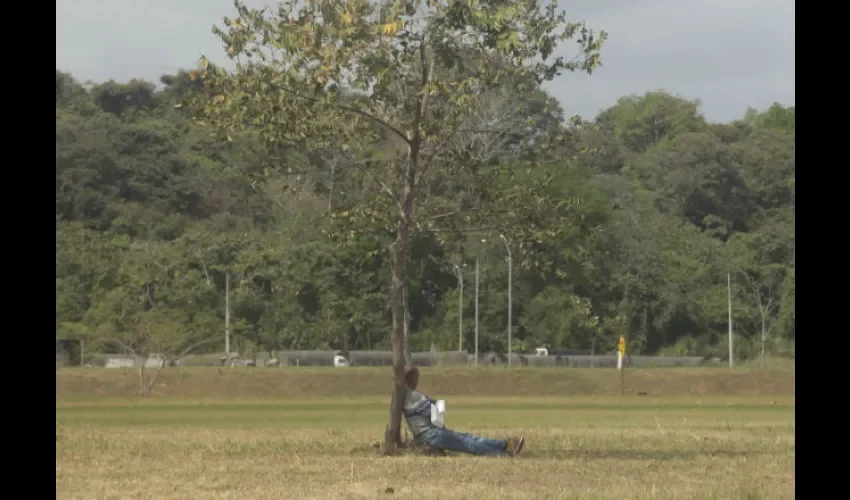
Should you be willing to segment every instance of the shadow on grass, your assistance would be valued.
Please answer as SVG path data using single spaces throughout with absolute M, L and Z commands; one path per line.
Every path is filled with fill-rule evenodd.
M 658 451 L 648 450 L 623 450 L 601 449 L 576 449 L 574 450 L 526 450 L 522 456 L 528 458 L 563 460 L 579 459 L 602 460 L 608 459 L 613 460 L 689 460 L 701 457 L 721 457 L 725 458 L 750 457 L 765 453 L 759 450 L 725 450 L 721 449 L 681 451 L 671 450 Z
M 715 449 L 679 451 L 673 450 L 658 451 L 648 450 L 585 449 L 561 450 L 533 450 L 526 449 L 518 459 L 561 460 L 658 460 L 666 461 L 683 460 L 691 460 L 701 457 L 716 457 L 725 458 L 752 457 L 767 453 L 760 450 L 733 450 Z M 380 446 L 376 444 L 356 446 L 351 451 L 351 455 L 368 456 L 380 455 Z M 473 456 L 464 453 L 450 452 L 446 456 Z M 422 458 L 428 458 L 421 454 Z

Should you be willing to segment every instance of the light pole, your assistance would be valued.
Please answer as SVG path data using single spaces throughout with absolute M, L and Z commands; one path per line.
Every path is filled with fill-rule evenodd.
M 454 265 L 454 269 L 456 272 L 458 280 L 459 296 L 459 307 L 458 311 L 459 321 L 459 351 L 463 351 L 463 282 L 461 270 L 458 265 Z
M 229 272 L 227 272 L 225 276 L 225 291 L 226 295 L 225 300 L 225 351 L 227 359 L 227 364 L 230 364 L 231 360 L 230 343 L 230 281 Z
M 478 346 L 479 320 L 479 262 L 476 256 L 475 273 L 475 330 L 474 328 L 475 336 L 475 366 L 478 367 Z
M 500 233 L 500 237 L 504 244 L 508 255 L 508 320 L 507 318 L 508 326 L 508 366 L 511 367 L 512 347 L 512 254 L 507 241 L 504 235 Z
M 734 365 L 733 338 L 732 313 L 731 288 L 731 272 L 727 272 L 727 298 L 728 320 L 728 338 L 729 360 L 729 365 L 731 369 Z

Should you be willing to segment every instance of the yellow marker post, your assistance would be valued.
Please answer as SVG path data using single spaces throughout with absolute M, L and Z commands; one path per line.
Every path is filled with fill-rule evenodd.
M 626 341 L 624 336 L 621 336 L 618 343 L 618 357 L 617 366 L 621 373 L 621 395 L 624 395 L 624 359 L 626 352 Z

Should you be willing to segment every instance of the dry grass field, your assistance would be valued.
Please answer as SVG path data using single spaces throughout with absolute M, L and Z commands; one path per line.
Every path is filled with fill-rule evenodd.
M 464 455 L 379 457 L 374 448 L 388 418 L 389 369 L 174 369 L 163 373 L 151 398 L 134 397 L 135 377 L 133 371 L 68 369 L 57 372 L 56 425 L 56 498 L 255 499 L 403 498 L 408 499 L 539 499 L 556 498 L 781 499 L 794 497 L 794 367 L 768 369 L 661 369 L 628 371 L 626 395 L 620 396 L 618 375 L 608 370 L 513 370 L 423 369 L 422 390 L 448 401 L 447 424 L 452 428 L 498 437 L 525 432 L 529 442 L 520 458 L 481 458 Z

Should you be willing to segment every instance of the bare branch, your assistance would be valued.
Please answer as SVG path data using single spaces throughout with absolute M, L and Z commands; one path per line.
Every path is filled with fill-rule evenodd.
M 156 304 L 150 293 L 150 284 L 148 283 L 146 284 L 145 285 L 146 295 L 149 301 L 152 306 Z
M 389 186 L 382 181 L 378 180 L 378 182 L 384 191 L 385 192 L 390 196 L 400 210 L 402 208 L 400 203 L 396 197 L 394 193 Z
M 207 267 L 204 258 L 200 252 L 196 252 L 196 255 L 200 256 L 201 263 L 206 282 L 208 286 L 211 285 L 211 282 Z
M 120 339 L 111 338 L 106 341 L 112 342 L 118 345 L 125 350 L 129 352 L 135 357 L 139 358 L 140 357 L 133 348 L 119 340 Z
M 501 228 L 494 226 L 489 227 L 479 228 L 462 228 L 458 229 L 452 228 L 429 228 L 426 232 L 443 233 L 458 233 L 467 234 L 484 233 L 492 231 L 500 230 Z
M 432 216 L 425 218 L 424 221 L 436 220 L 448 217 L 462 213 L 473 211 L 478 211 L 480 207 L 474 207 L 469 209 L 461 209 Z
M 185 348 L 180 354 L 177 358 L 181 358 L 189 354 L 193 350 L 205 344 L 210 343 L 214 341 L 221 340 L 217 337 L 211 337 L 206 339 L 199 341 Z
M 327 103 L 338 109 L 362 116 L 384 127 L 402 139 L 405 143 L 410 144 L 411 139 L 402 131 L 388 122 L 370 113 L 358 108 L 338 103 Z M 279 90 L 293 94 L 297 97 L 312 102 L 319 103 L 326 102 L 322 99 L 313 97 L 302 94 L 298 91 L 278 85 L 275 85 Z
M 366 177 L 380 185 L 384 193 L 386 193 L 395 204 L 400 211 L 402 210 L 401 204 L 394 192 L 387 184 L 377 178 L 370 172 L 366 169 L 363 161 L 359 161 L 351 157 L 351 163 L 361 171 Z
M 336 108 L 362 116 L 383 126 L 392 132 L 408 144 L 410 143 L 410 138 L 404 132 L 376 116 L 362 110 L 341 104 L 333 104 Z M 321 101 L 318 99 L 305 97 L 304 98 L 316 101 Z
M 508 136 L 520 139 L 526 138 L 528 134 L 524 134 L 513 132 L 495 130 L 475 129 L 458 129 L 457 132 L 498 135 L 503 136 Z
M 454 129 L 451 133 L 447 134 L 445 138 L 438 144 L 430 154 L 427 162 L 414 180 L 414 186 L 417 186 L 421 182 L 433 163 L 433 162 L 438 156 L 440 152 L 448 143 L 454 136 L 457 130 L 458 129 Z
M 155 372 L 153 377 L 147 382 L 147 386 L 144 392 L 149 394 L 150 392 L 163 369 L 165 365 L 165 360 L 164 358 L 160 360 L 160 364 Z M 143 379 L 140 383 L 144 383 Z M 146 360 L 141 362 L 143 363 L 147 361 Z
M 330 176 L 331 174 L 329 190 L 328 203 L 327 213 L 329 214 L 332 212 L 333 196 L 334 192 L 335 170 L 337 159 L 331 159 L 331 169 Z

